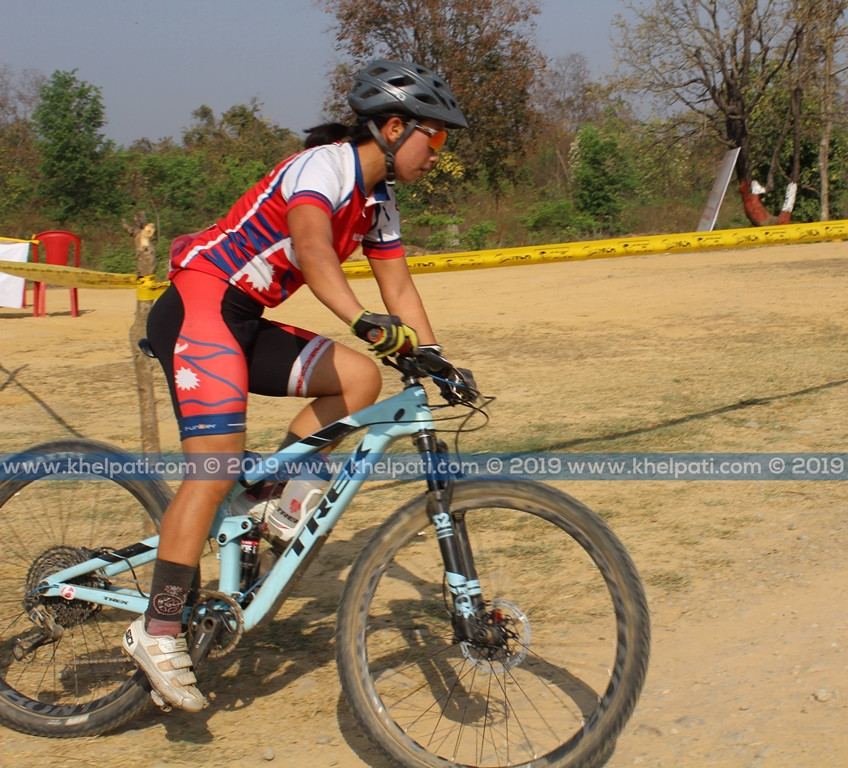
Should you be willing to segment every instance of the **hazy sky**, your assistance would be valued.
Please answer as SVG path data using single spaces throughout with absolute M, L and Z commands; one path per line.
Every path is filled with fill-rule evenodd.
M 321 121 L 326 75 L 336 59 L 329 27 L 333 19 L 310 0 L 5 0 L 0 0 L 0 66 L 9 66 L 16 73 L 31 67 L 49 76 L 54 70 L 77 70 L 77 78 L 101 88 L 108 122 L 104 130 L 106 136 L 122 146 L 144 137 L 155 141 L 169 136 L 178 140 L 191 122 L 191 111 L 206 103 L 217 115 L 235 104 L 245 104 L 255 97 L 264 104 L 264 113 L 276 124 L 299 132 Z M 539 47 L 551 58 L 580 52 L 586 56 L 595 76 L 612 68 L 610 21 L 621 8 L 619 0 L 542 0 L 543 13 L 537 18 Z

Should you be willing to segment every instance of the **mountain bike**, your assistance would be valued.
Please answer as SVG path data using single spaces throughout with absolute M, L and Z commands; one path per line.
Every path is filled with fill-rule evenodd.
M 185 621 L 194 666 L 232 652 L 246 633 L 271 620 L 358 491 L 398 438 L 412 438 L 427 489 L 386 518 L 360 551 L 345 582 L 337 616 L 336 659 L 344 696 L 360 727 L 386 756 L 401 766 L 593 766 L 608 756 L 634 708 L 646 674 L 650 644 L 648 608 L 638 573 L 624 547 L 601 518 L 571 496 L 533 480 L 460 476 L 438 431 L 457 414 L 487 418 L 486 403 L 463 373 L 427 350 L 392 358 L 403 385 L 399 392 L 243 468 L 243 478 L 218 511 L 209 536 L 214 558 L 206 558 Z M 156 528 L 172 495 L 162 475 L 114 471 L 140 460 L 107 444 L 86 440 L 61 440 L 36 446 L 5 465 L 15 469 L 0 485 L 0 722 L 21 732 L 50 737 L 90 736 L 117 728 L 138 714 L 152 699 L 146 677 L 121 652 L 121 635 L 135 616 L 145 610 L 157 543 Z M 257 548 L 262 526 L 250 515 L 233 513 L 240 492 L 280 473 L 282 466 L 312 457 L 356 432 L 356 443 L 290 541 Z M 447 403 L 430 405 L 425 385 L 436 382 Z

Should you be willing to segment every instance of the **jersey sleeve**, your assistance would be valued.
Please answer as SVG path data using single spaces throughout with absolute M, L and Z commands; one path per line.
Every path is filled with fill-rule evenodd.
M 394 195 L 390 194 L 389 199 L 376 206 L 373 226 L 363 239 L 362 246 L 364 255 L 369 258 L 378 259 L 389 259 L 400 258 L 404 256 L 404 251 L 400 235 L 400 217 L 398 207 Z
M 280 190 L 289 209 L 302 204 L 314 205 L 324 210 L 331 217 L 342 203 L 343 186 L 340 182 L 340 171 L 338 158 L 333 151 L 315 151 L 301 154 L 287 171 Z

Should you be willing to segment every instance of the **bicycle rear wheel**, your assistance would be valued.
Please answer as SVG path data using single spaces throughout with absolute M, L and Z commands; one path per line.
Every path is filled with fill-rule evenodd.
M 48 473 L 34 480 L 30 474 L 7 477 L 0 485 L 0 529 L 4 543 L 0 549 L 0 722 L 14 729 L 39 736 L 66 737 L 94 735 L 118 727 L 136 714 L 150 700 L 146 678 L 121 651 L 121 637 L 134 616 L 121 608 L 59 597 L 39 597 L 35 587 L 48 573 L 90 559 L 96 551 L 122 548 L 154 534 L 172 494 L 164 481 L 112 478 L 101 460 L 106 457 L 115 462 L 132 462 L 132 457 L 111 446 L 88 440 L 64 440 L 40 444 L 25 453 Z M 112 586 L 148 595 L 152 567 L 151 563 L 109 580 Z M 106 586 L 106 576 L 91 574 L 80 578 L 81 585 Z M 46 618 L 46 625 L 53 628 L 56 635 L 50 639 L 31 617 L 34 613 Z
M 374 743 L 393 760 L 404 766 L 541 766 L 560 768 L 595 765 L 611 751 L 639 696 L 648 665 L 650 633 L 647 603 L 636 569 L 620 542 L 601 519 L 576 500 L 550 487 L 531 482 L 468 480 L 455 483 L 451 505 L 452 514 L 464 514 L 490 622 L 503 628 L 508 641 L 498 649 L 455 640 L 441 556 L 423 496 L 405 505 L 382 525 L 357 558 L 341 597 L 337 631 L 337 660 L 343 689 L 352 713 Z

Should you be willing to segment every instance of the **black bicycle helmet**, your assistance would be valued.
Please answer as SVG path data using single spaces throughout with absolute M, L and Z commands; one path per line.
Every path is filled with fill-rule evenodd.
M 467 128 L 467 121 L 444 80 L 425 67 L 413 63 L 389 60 L 375 60 L 359 73 L 348 96 L 348 104 L 359 117 L 368 118 L 383 114 L 407 115 L 419 121 L 429 119 L 442 120 L 448 128 Z

